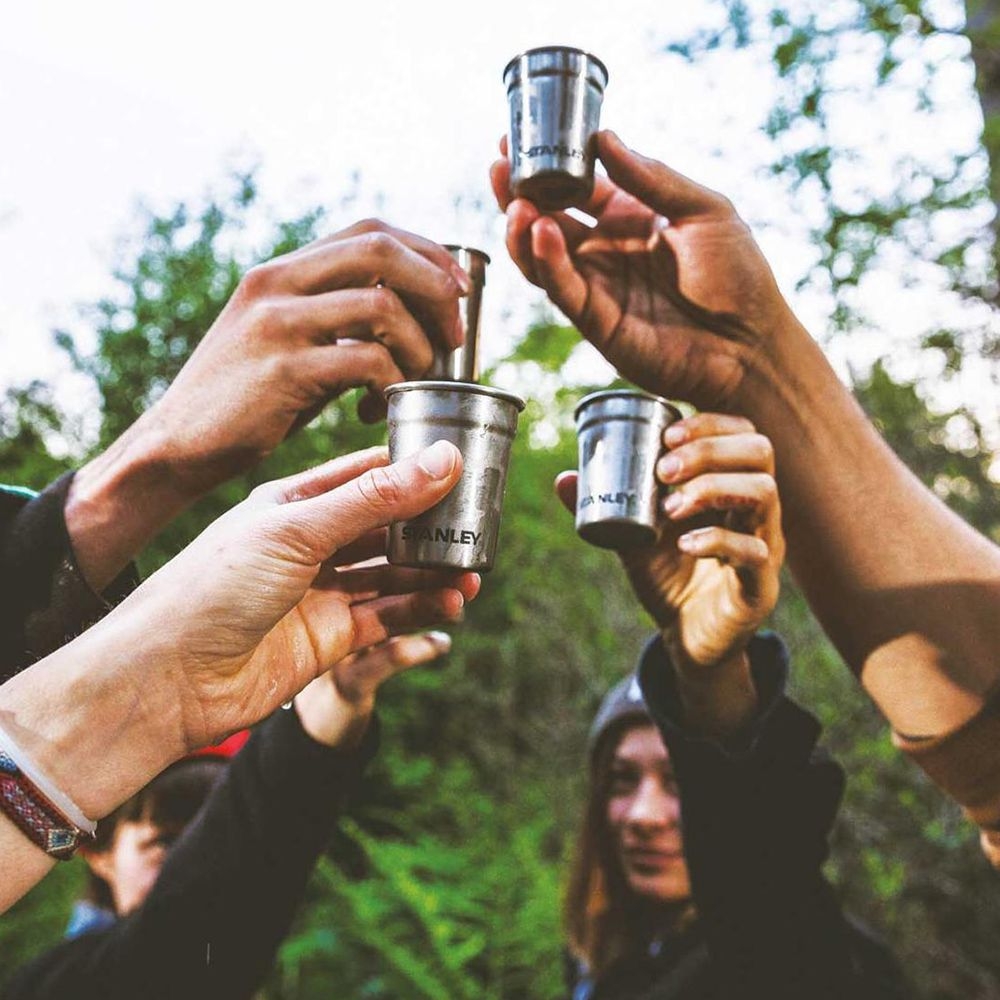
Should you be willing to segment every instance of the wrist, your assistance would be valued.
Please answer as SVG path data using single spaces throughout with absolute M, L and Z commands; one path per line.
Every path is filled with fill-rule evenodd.
M 154 650 L 149 648 L 150 628 L 138 628 L 134 614 L 129 623 L 114 615 L 0 687 L 0 721 L 3 727 L 46 776 L 78 805 L 86 817 L 98 821 L 185 752 L 176 696 L 171 695 L 169 670 L 163 670 Z
M 662 637 L 675 673 L 678 694 L 684 715 L 684 728 L 694 734 L 720 740 L 733 735 L 751 721 L 758 708 L 758 697 L 752 676 L 750 659 L 745 647 L 712 664 L 696 663 L 690 659 L 672 634 L 665 632 Z
M 304 731 L 316 742 L 331 747 L 354 747 L 360 744 L 369 726 L 375 703 L 374 696 L 358 703 L 349 703 L 338 694 L 331 678 L 325 674 L 313 681 L 294 698 L 294 707 Z
M 156 534 L 203 492 L 185 483 L 176 471 L 176 461 L 170 457 L 168 443 L 156 429 L 152 411 L 138 420 L 104 452 L 79 470 L 74 477 L 67 496 L 64 515 L 76 561 L 88 584 L 96 591 L 102 591 Z

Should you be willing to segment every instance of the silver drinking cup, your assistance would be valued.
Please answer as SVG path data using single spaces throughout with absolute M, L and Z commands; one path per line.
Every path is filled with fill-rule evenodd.
M 463 471 L 458 483 L 440 503 L 417 517 L 390 525 L 388 559 L 394 565 L 488 571 L 494 562 L 510 453 L 523 400 L 510 393 L 470 383 L 440 381 L 400 383 L 387 388 L 389 451 L 393 461 L 413 455 L 438 440 L 448 440 L 457 446 L 463 457 Z
M 528 50 L 510 61 L 504 71 L 510 115 L 510 127 L 508 153 L 511 170 L 511 190 L 515 197 L 525 197 L 544 210 L 560 210 L 585 201 L 593 190 L 595 158 L 594 138 L 599 126 L 600 111 L 608 76 L 606 66 L 593 55 L 574 48 L 554 46 Z
M 480 317 L 483 290 L 490 258 L 485 252 L 474 248 L 447 244 L 445 248 L 468 275 L 472 286 L 470 293 L 459 300 L 460 314 L 465 334 L 465 342 L 462 347 L 452 350 L 436 349 L 433 364 L 426 377 L 430 380 L 440 380 L 478 383 L 479 373 L 478 361 Z
M 620 550 L 653 543 L 658 538 L 660 519 L 659 508 L 660 492 L 655 476 L 655 466 L 662 449 L 662 435 L 666 428 L 682 416 L 677 409 L 659 397 L 636 391 L 611 390 L 590 394 L 580 401 L 575 411 L 578 440 L 578 483 L 576 530 L 583 539 L 596 546 Z

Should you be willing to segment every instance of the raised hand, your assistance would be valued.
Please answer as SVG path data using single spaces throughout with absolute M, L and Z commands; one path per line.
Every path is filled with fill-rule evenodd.
M 451 640 L 447 633 L 433 631 L 396 637 L 372 647 L 347 656 L 326 673 L 313 681 L 295 697 L 295 706 L 305 729 L 313 739 L 331 746 L 349 744 L 361 739 L 375 705 L 377 691 L 386 680 L 416 666 L 430 662 L 446 654 L 451 649 Z
M 597 135 L 597 152 L 609 175 L 597 179 L 592 197 L 580 207 L 598 221 L 593 229 L 563 213 L 542 214 L 526 199 L 510 200 L 508 160 L 496 160 L 490 171 L 497 200 L 507 215 L 507 248 L 527 279 L 546 291 L 550 298 L 623 375 L 652 393 L 689 400 L 703 409 L 734 410 L 744 383 L 767 359 L 780 326 L 794 320 L 756 243 L 728 199 L 629 149 L 612 132 Z
M 784 547 L 771 444 L 744 418 L 705 412 L 674 424 L 665 431 L 666 450 L 657 463 L 657 479 L 672 490 L 662 503 L 666 521 L 655 545 L 626 550 L 619 553 L 637 596 L 659 626 L 677 673 L 682 695 L 699 728 L 714 734 L 734 729 L 754 710 L 755 698 L 745 653 L 749 640 L 776 605 Z M 569 510 L 575 509 L 576 473 L 563 473 L 556 481 L 557 493 Z
M 106 451 L 77 472 L 66 504 L 66 520 L 76 559 L 92 588 L 102 589 L 157 531 L 202 494 L 268 455 L 288 434 L 317 415 L 332 398 L 357 385 L 369 388 L 358 405 L 362 420 L 377 420 L 386 413 L 382 390 L 390 384 L 423 375 L 432 364 L 434 343 L 450 348 L 461 345 L 464 335 L 459 319 L 457 299 L 469 289 L 468 277 L 440 245 L 371 219 L 251 269 L 165 394 Z

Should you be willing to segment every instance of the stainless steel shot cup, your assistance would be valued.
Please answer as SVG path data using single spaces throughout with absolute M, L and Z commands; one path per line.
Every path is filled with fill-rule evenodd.
M 659 397 L 636 391 L 611 390 L 590 394 L 580 401 L 575 411 L 578 440 L 578 488 L 576 518 L 576 531 L 587 542 L 603 548 L 623 549 L 654 543 L 659 533 L 659 492 L 654 468 L 662 449 L 662 435 L 666 428 L 682 416 L 677 409 Z
M 459 300 L 461 317 L 465 334 L 465 342 L 462 347 L 452 350 L 435 349 L 434 364 L 426 377 L 431 380 L 441 380 L 478 383 L 479 373 L 478 359 L 480 315 L 483 290 L 490 258 L 485 252 L 474 248 L 447 244 L 445 248 L 469 276 L 472 287 L 468 295 Z
M 554 46 L 528 50 L 510 61 L 504 71 L 510 115 L 510 127 L 508 152 L 511 169 L 511 190 L 516 197 L 526 197 L 544 210 L 559 210 L 587 200 L 593 188 L 595 158 L 594 137 L 599 127 L 600 110 L 608 77 L 607 68 L 595 56 L 574 48 Z
M 437 505 L 412 520 L 390 524 L 388 560 L 395 565 L 450 568 L 483 571 L 491 569 L 494 562 L 510 453 L 523 400 L 510 393 L 470 383 L 440 381 L 399 383 L 386 389 L 390 457 L 395 461 L 414 454 L 438 440 L 448 440 L 457 446 L 463 457 L 463 473 L 453 490 Z

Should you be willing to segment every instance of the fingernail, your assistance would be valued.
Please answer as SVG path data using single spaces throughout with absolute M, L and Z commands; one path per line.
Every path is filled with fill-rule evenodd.
M 695 551 L 699 546 L 699 540 L 691 534 L 686 534 L 679 537 L 677 542 L 678 548 L 684 551 Z
M 666 429 L 664 433 L 664 441 L 667 446 L 674 447 L 683 443 L 687 440 L 688 435 L 687 430 L 683 425 L 677 424 L 673 424 Z
M 681 461 L 675 456 L 671 455 L 667 455 L 659 461 L 657 469 L 659 478 L 663 481 L 669 481 L 678 476 L 681 470 Z
M 663 506 L 663 510 L 666 515 L 670 516 L 676 513 L 683 507 L 685 499 L 683 494 L 679 492 L 673 492 L 664 501 Z
M 678 537 L 678 547 L 685 551 L 696 551 L 701 548 L 710 529 L 711 528 L 699 528 Z
M 452 638 L 448 633 L 436 630 L 432 630 L 425 633 L 425 637 L 433 643 L 441 653 L 446 653 L 450 651 L 452 644 Z
M 453 471 L 455 464 L 455 447 L 444 440 L 436 442 L 422 451 L 417 458 L 417 464 L 431 477 L 435 479 L 444 479 Z

